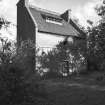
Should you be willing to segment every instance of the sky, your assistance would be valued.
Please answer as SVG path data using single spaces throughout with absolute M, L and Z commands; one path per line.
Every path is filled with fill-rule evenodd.
M 79 19 L 80 24 L 84 26 L 88 25 L 87 24 L 86 20 L 88 20 L 88 19 L 93 21 L 94 22 L 98 21 L 99 18 L 96 13 L 94 9 L 97 4 L 101 4 L 102 0 L 30 0 L 31 5 L 32 4 L 40 7 L 43 8 L 53 11 L 62 13 L 68 9 L 71 9 L 72 10 L 71 15 L 77 18 L 78 19 Z
M 29 3 L 38 7 L 39 7 L 49 10 L 56 12 L 62 13 L 66 11 L 67 9 L 71 9 L 72 10 L 71 15 L 78 19 L 79 19 L 79 23 L 83 26 L 87 26 L 87 22 L 86 22 L 88 19 L 91 20 L 96 23 L 97 22 L 99 18 L 96 13 L 94 9 L 97 4 L 101 4 L 102 0 L 29 0 Z M 17 12 L 16 7 L 16 2 L 17 4 L 18 0 L 0 0 L 0 16 L 4 17 L 5 18 L 14 24 L 16 24 L 16 10 Z
M 63 13 L 65 10 L 70 9 L 72 10 L 72 15 L 79 19 L 81 24 L 84 25 L 84 22 L 86 25 L 86 20 L 89 19 L 93 21 L 97 21 L 98 17 L 94 10 L 94 7 L 98 4 L 100 4 L 102 0 L 29 0 L 29 2 L 33 5 L 43 8 L 53 11 L 61 13 Z M 16 24 L 16 2 L 17 4 L 18 0 L 0 0 L 0 16 L 2 16 L 6 18 Z

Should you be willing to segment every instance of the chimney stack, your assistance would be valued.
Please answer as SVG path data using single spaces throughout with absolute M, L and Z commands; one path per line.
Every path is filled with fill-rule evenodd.
M 28 6 L 29 0 L 19 0 L 19 3 L 18 1 L 17 5 L 20 4 L 26 6 Z
M 65 21 L 69 22 L 71 17 L 71 9 L 69 9 L 65 11 L 61 16 Z

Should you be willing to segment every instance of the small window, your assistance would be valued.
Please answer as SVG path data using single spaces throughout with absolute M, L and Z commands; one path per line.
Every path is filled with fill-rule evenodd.
M 46 22 L 55 24 L 62 25 L 62 22 L 54 21 L 55 20 L 46 19 Z
M 44 20 L 45 18 L 46 22 L 55 24 L 62 25 L 62 20 L 63 19 L 54 17 L 43 15 L 42 16 Z

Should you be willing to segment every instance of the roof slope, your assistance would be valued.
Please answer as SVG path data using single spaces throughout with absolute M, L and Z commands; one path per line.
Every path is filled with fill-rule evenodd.
M 56 14 L 52 12 L 50 12 L 40 9 L 36 7 L 29 6 L 29 9 L 35 20 L 38 26 L 38 30 L 39 32 L 48 33 L 62 35 L 67 35 L 78 36 L 79 34 L 79 33 L 71 24 L 67 22 L 63 19 L 60 17 L 60 14 Z M 48 22 L 45 21 L 47 20 L 43 18 L 43 15 L 46 16 L 61 20 L 62 21 L 62 25 L 52 23 Z

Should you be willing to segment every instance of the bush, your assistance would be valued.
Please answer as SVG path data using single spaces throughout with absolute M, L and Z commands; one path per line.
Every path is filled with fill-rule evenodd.
M 1 80 L 0 83 L 1 83 L 0 87 L 1 85 L 0 90 L 2 91 L 3 95 L 3 97 L 1 94 L 0 100 L 1 98 L 0 103 L 5 104 L 10 104 L 11 102 L 11 104 L 15 103 L 20 102 L 23 100 L 23 94 L 27 93 L 23 91 L 25 90 L 23 89 L 22 89 L 24 84 L 22 83 L 24 83 L 21 77 L 23 75 L 21 74 L 22 72 L 23 71 L 16 68 L 12 67 L 7 68 L 6 70 L 6 67 L 4 67 L 5 69 L 2 69 L 1 72 L 0 76 Z M 1 90 L 4 89 L 4 91 Z
M 20 46 L 17 53 L 9 59 L 12 62 L 2 62 L 0 66 L 0 94 L 1 92 L 0 99 L 0 104 L 5 105 L 25 105 L 29 103 L 30 103 L 30 105 L 34 103 L 34 104 L 36 103 L 38 105 L 37 100 L 38 100 L 37 97 L 38 95 L 39 99 L 41 98 L 45 98 L 43 97 L 47 96 L 45 89 L 45 85 L 41 84 L 40 83 L 40 78 L 36 75 L 34 66 L 32 65 L 35 65 L 34 58 L 35 60 L 35 53 L 33 53 L 34 48 L 31 48 L 31 46 L 26 47 L 26 45 L 22 45 L 24 46 Z
M 32 81 L 32 77 L 30 81 L 26 79 L 25 70 L 23 70 L 13 65 L 9 65 L 11 66 L 6 69 L 4 69 L 0 71 L 0 94 L 1 92 L 0 99 L 0 103 L 3 105 L 14 105 L 21 104 L 25 102 L 26 103 L 31 103 L 29 104 L 36 103 L 39 97 L 40 100 L 42 98 L 43 99 L 47 98 L 47 94 L 46 92 L 45 85 L 40 83 L 38 79 L 35 76 L 36 75 L 30 75 L 33 76 L 33 80 Z M 25 105 L 27 104 L 22 104 Z M 38 103 L 36 104 L 38 105 Z
M 60 42 L 57 46 L 56 44 L 56 49 L 53 49 L 46 54 L 45 54 L 42 56 L 40 56 L 40 62 L 41 66 L 43 69 L 48 68 L 50 72 L 48 72 L 48 76 L 49 74 L 50 76 L 56 78 L 54 77 L 62 72 L 62 76 L 64 72 L 69 73 L 69 71 L 65 69 L 65 71 L 61 70 L 62 69 L 61 67 L 65 60 L 69 62 L 69 69 L 77 71 L 80 70 L 81 67 L 84 66 L 86 67 L 86 61 L 85 56 L 84 52 L 85 53 L 80 46 L 75 46 L 77 45 L 69 43 L 65 45 L 64 46 L 64 42 Z

